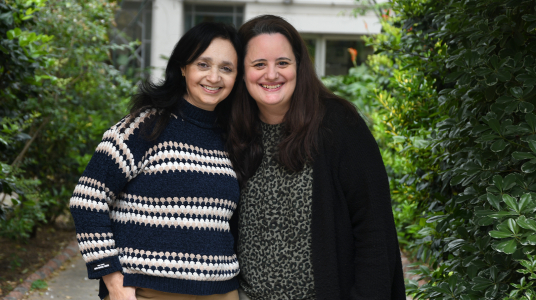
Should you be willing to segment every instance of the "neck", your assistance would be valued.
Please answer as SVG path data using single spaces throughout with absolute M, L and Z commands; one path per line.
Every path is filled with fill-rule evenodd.
M 284 117 L 288 110 L 288 107 L 282 109 L 280 108 L 269 108 L 261 106 L 257 106 L 259 107 L 259 117 L 261 121 L 267 124 L 274 125 L 283 123 Z

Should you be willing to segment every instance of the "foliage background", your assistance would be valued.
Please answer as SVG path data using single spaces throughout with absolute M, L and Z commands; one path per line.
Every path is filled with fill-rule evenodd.
M 124 77 L 111 62 L 110 51 L 126 46 L 110 45 L 108 33 L 114 22 L 115 1 L 101 0 L 53 0 L 19 0 L 0 3 L 1 38 L 0 43 L 0 102 L 0 154 L 0 193 L 0 235 L 17 239 L 29 237 L 39 222 L 49 222 L 66 210 L 72 190 L 105 130 L 125 114 L 127 100 L 134 91 L 132 81 Z M 18 194 L 11 206 L 6 195 Z
M 419 260 L 420 268 L 416 273 L 429 282 L 421 286 L 414 282 L 407 284 L 408 292 L 418 299 L 536 299 L 534 284 L 536 280 L 536 222 L 535 217 L 536 201 L 536 117 L 534 113 L 536 74 L 535 66 L 536 46 L 536 9 L 534 1 L 474 0 L 455 1 L 395 0 L 382 8 L 384 33 L 368 40 L 376 49 L 375 55 L 369 58 L 368 71 L 357 73 L 353 71 L 347 76 L 326 79 L 326 83 L 335 91 L 354 101 L 368 119 L 380 146 L 390 176 L 395 216 L 403 249 Z M 347 83 L 370 86 L 371 75 L 374 88 L 352 89 Z

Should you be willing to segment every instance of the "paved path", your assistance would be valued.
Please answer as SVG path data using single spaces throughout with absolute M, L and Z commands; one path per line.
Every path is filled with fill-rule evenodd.
M 87 272 L 85 264 L 80 254 L 77 254 L 73 259 L 63 264 L 64 270 L 61 270 L 46 280 L 48 284 L 48 290 L 42 290 L 33 292 L 28 298 L 28 300 L 70 299 L 75 300 L 99 300 L 98 293 L 98 280 L 89 280 L 87 277 Z
M 42 290 L 31 292 L 27 300 L 71 299 L 76 300 L 99 300 L 98 293 L 98 280 L 88 280 L 86 265 L 79 253 L 70 260 L 64 263 L 62 268 L 56 272 L 49 278 L 45 281 L 48 283 L 48 290 Z M 407 259 L 403 260 L 404 265 L 408 264 Z M 406 298 L 409 300 L 412 298 L 408 297 Z

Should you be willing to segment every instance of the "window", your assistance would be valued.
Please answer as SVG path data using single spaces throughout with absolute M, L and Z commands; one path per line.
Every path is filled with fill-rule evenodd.
M 316 44 L 316 40 L 314 39 L 303 38 L 306 45 L 308 53 L 310 57 L 313 64 L 314 66 L 315 62 L 315 58 Z
M 366 61 L 367 56 L 372 55 L 373 51 L 372 47 L 366 46 L 364 42 L 359 40 L 326 40 L 326 54 L 325 75 L 343 75 L 348 74 L 349 69 L 353 66 L 350 53 L 348 52 L 348 48 L 353 48 L 357 50 L 358 54 L 356 60 L 356 64 L 360 65 Z
M 142 1 L 122 1 L 121 5 L 121 9 L 117 11 L 115 19 L 117 27 L 112 29 L 110 36 L 112 41 L 118 44 L 127 44 L 133 41 L 139 41 L 139 44 L 133 53 L 123 50 L 116 50 L 112 52 L 114 64 L 118 66 L 123 73 L 134 77 L 140 71 L 147 72 L 150 65 L 151 49 L 152 8 L 152 1 L 148 0 Z
M 221 5 L 208 5 L 186 4 L 184 6 L 185 17 L 184 20 L 184 27 L 185 31 L 204 21 L 209 21 L 220 22 L 234 25 L 237 28 L 242 25 L 244 17 L 244 7 L 237 5 L 219 6 Z

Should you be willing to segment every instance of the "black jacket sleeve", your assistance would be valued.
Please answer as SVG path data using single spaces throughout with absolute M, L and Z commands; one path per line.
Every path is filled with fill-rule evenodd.
M 406 299 L 404 285 L 400 253 L 392 210 L 388 179 L 379 149 L 375 140 L 363 119 L 346 110 L 339 113 L 337 128 L 334 133 L 338 140 L 338 183 L 347 202 L 353 234 L 355 255 L 354 257 L 355 281 L 350 293 L 352 299 Z

